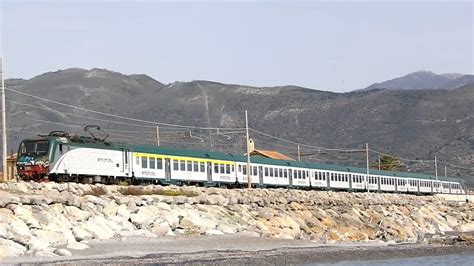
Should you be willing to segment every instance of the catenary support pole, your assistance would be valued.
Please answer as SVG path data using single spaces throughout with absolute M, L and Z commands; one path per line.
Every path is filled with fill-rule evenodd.
M 436 182 L 438 185 L 438 177 L 437 162 L 437 158 L 435 155 L 434 157 L 435 173 Z M 437 188 L 437 192 L 439 192 L 438 190 L 438 186 Z
M 4 81 L 3 60 L 3 58 L 0 58 L 0 63 L 1 85 L 2 107 L 2 158 L 3 164 L 2 162 L 3 170 L 3 175 L 2 180 L 6 181 L 8 177 L 7 156 L 7 139 L 6 122 L 7 124 L 6 117 L 5 95 Z
M 160 146 L 160 139 L 159 130 L 159 126 L 156 126 L 156 140 L 157 146 Z
M 369 185 L 369 173 L 370 175 L 369 170 L 369 152 L 368 143 L 365 144 L 366 148 L 366 180 L 367 192 L 370 192 Z
M 250 158 L 250 142 L 249 138 L 248 119 L 248 112 L 249 111 L 245 110 L 245 114 L 246 130 L 246 139 L 247 157 L 247 172 L 248 184 L 248 188 L 251 189 L 252 185 L 251 169 Z
M 298 161 L 302 161 L 301 160 L 300 145 L 297 145 L 297 153 Z

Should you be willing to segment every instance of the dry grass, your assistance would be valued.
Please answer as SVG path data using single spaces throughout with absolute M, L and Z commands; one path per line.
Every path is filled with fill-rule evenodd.
M 131 186 L 127 186 L 129 187 L 125 187 L 119 188 L 119 192 L 123 195 L 136 195 L 134 196 L 143 195 L 153 195 L 174 196 L 180 196 L 193 197 L 198 196 L 198 193 L 197 193 L 193 191 L 186 191 L 182 189 L 178 190 L 174 189 L 154 188 L 150 190 L 151 189 L 146 189 L 143 187 Z
M 107 194 L 107 190 L 103 187 L 98 187 L 94 186 L 91 191 L 86 191 L 82 194 L 84 195 L 88 195 L 99 196 Z

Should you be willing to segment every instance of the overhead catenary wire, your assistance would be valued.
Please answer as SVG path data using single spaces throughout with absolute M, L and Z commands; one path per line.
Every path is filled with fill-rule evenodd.
M 11 89 L 5 88 L 5 90 L 22 95 L 44 101 L 57 104 L 63 106 L 75 109 L 106 116 L 121 119 L 138 122 L 149 124 L 167 126 L 182 128 L 205 129 L 215 129 L 213 130 L 222 129 L 226 129 L 241 130 L 244 128 L 225 128 L 209 127 L 205 127 L 191 126 L 159 122 L 133 118 L 117 115 L 107 113 L 76 106 L 56 101 L 23 92 Z
M 298 145 L 311 148 L 316 149 L 331 151 L 351 152 L 363 152 L 366 150 L 358 149 L 347 149 L 333 148 L 329 148 L 314 146 L 306 144 L 296 142 L 288 140 L 278 137 L 259 131 L 251 128 L 249 128 L 250 131 L 266 136 L 270 138 L 276 139 L 281 141 Z

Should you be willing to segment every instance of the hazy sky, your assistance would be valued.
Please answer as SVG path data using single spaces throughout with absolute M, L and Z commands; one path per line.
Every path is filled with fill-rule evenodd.
M 377 2 L 373 1 L 254 1 L 192 1 L 188 2 L 136 1 L 41 1 L 1 0 L 1 49 L 5 62 L 6 77 L 28 78 L 50 71 L 72 67 L 93 68 L 104 68 L 128 74 L 145 73 L 164 83 L 202 79 L 230 83 L 264 86 L 293 84 L 322 90 L 345 91 L 366 87 L 372 83 L 389 79 L 422 69 L 431 70 L 437 73 L 454 72 L 473 73 L 473 1 L 418 1 Z

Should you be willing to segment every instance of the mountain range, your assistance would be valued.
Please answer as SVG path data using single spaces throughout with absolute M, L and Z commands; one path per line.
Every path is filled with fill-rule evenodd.
M 407 75 L 382 82 L 373 84 L 362 90 L 382 89 L 403 90 L 412 90 L 435 89 L 445 89 L 450 90 L 462 87 L 463 86 L 474 83 L 474 75 L 462 74 L 457 73 L 437 74 L 430 71 L 421 70 Z
M 103 69 L 89 69 L 71 68 L 43 74 L 29 79 L 6 79 L 6 86 L 12 90 L 45 98 L 47 101 L 7 91 L 7 103 L 9 138 L 9 148 L 16 149 L 21 139 L 54 130 L 81 132 L 84 125 L 96 124 L 105 129 L 115 141 L 154 143 L 156 134 L 155 124 L 143 121 L 158 121 L 163 123 L 221 128 L 237 128 L 233 130 L 209 131 L 196 128 L 192 130 L 164 125 L 160 126 L 161 145 L 198 149 L 207 149 L 243 153 L 245 135 L 241 128 L 245 125 L 244 111 L 248 109 L 250 133 L 258 148 L 276 150 L 296 158 L 297 145 L 272 138 L 258 132 L 297 142 L 309 144 L 313 147 L 301 145 L 301 156 L 305 160 L 365 166 L 365 153 L 327 150 L 318 147 L 343 148 L 362 150 L 368 142 L 371 149 L 405 158 L 426 160 L 414 162 L 404 161 L 410 170 L 434 174 L 434 164 L 430 160 L 436 155 L 441 162 L 446 162 L 474 169 L 474 83 L 471 75 L 450 74 L 438 75 L 428 72 L 416 72 L 400 78 L 374 84 L 363 90 L 341 93 L 315 90 L 296 86 L 258 87 L 234 85 L 208 81 L 177 82 L 164 84 L 146 75 L 127 75 Z M 447 166 L 448 175 L 463 175 L 470 185 L 474 186 L 474 172 Z M 135 119 L 134 122 L 85 111 L 86 109 Z M 371 162 L 375 162 L 380 154 L 370 151 Z M 440 175 L 444 175 L 444 166 L 440 163 L 439 167 Z M 79 106 L 85 109 L 73 109 L 66 105 Z

